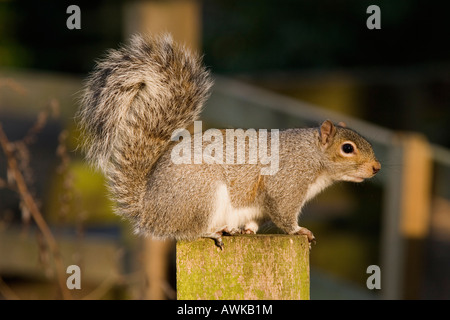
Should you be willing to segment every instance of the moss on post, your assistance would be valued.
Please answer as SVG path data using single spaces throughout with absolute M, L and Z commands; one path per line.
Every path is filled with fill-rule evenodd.
M 209 239 L 200 239 L 192 242 L 182 241 L 177 243 L 177 298 L 186 300 L 197 299 L 224 299 L 309 299 L 309 248 L 306 236 L 272 235 L 239 235 L 241 236 L 223 237 L 224 247 L 223 252 Z

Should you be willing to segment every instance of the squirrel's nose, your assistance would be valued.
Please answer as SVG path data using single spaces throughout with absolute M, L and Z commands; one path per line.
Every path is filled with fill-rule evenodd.
M 372 168 L 374 176 L 378 171 L 380 171 L 381 167 L 381 166 L 380 162 L 377 161 L 373 166 Z

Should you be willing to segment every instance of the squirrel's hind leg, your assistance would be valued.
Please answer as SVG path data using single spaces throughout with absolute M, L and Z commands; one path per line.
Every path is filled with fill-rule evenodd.
M 205 234 L 201 237 L 206 238 L 208 238 L 214 240 L 215 245 L 221 249 L 222 250 L 223 250 L 224 244 L 222 238 L 222 234 L 218 232 L 214 233 L 211 233 Z
M 316 244 L 316 239 L 311 231 L 306 228 L 302 227 L 298 227 L 295 231 L 290 234 L 299 235 L 306 235 L 308 239 L 309 243 L 309 248 L 311 251 L 311 244 Z
M 240 230 L 236 229 L 231 229 L 231 230 L 226 226 L 224 226 L 210 233 L 203 234 L 201 238 L 206 238 L 213 239 L 215 243 L 216 246 L 223 250 L 224 244 L 222 238 L 222 236 L 228 236 L 240 233 Z
M 206 238 L 213 239 L 217 247 L 218 247 L 222 250 L 223 250 L 224 244 L 222 238 L 222 236 L 232 236 L 238 234 L 255 234 L 258 229 L 258 224 L 254 221 L 252 221 L 248 223 L 242 228 L 233 228 L 231 229 L 226 226 L 219 228 L 215 231 L 202 235 L 202 238 Z

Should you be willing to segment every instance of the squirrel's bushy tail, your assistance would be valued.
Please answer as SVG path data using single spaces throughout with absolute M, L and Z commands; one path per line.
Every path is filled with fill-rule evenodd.
M 148 175 L 155 163 L 170 143 L 170 138 L 174 130 L 187 127 L 197 118 L 208 95 L 212 83 L 209 73 L 202 64 L 201 59 L 184 48 L 175 44 L 170 35 L 146 38 L 136 34 L 131 40 L 130 44 L 119 49 L 109 51 L 105 58 L 98 62 L 94 70 L 87 80 L 78 115 L 79 124 L 85 135 L 83 145 L 88 160 L 103 171 L 109 180 L 111 193 L 118 206 L 119 213 L 128 216 L 136 216 L 142 208 L 142 200 Z

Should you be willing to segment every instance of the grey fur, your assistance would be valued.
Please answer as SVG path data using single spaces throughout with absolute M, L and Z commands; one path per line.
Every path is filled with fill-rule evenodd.
M 314 238 L 310 231 L 298 226 L 298 217 L 304 203 L 335 181 L 344 180 L 354 181 L 372 177 L 380 166 L 369 143 L 356 132 L 326 121 L 318 128 L 284 130 L 280 132 L 279 171 L 273 175 L 261 176 L 261 164 L 173 164 L 170 155 L 175 144 L 170 138 L 175 129 L 186 128 L 198 117 L 212 84 L 209 74 L 198 57 L 173 42 L 169 35 L 159 37 L 148 37 L 134 36 L 129 45 L 109 52 L 105 58 L 99 62 L 87 81 L 78 118 L 85 135 L 84 147 L 88 160 L 101 169 L 108 179 L 111 194 L 117 205 L 117 213 L 131 220 L 137 232 L 159 238 L 192 239 L 203 236 L 220 237 L 220 226 L 213 223 L 223 214 L 238 215 L 248 208 L 259 214 L 240 220 L 239 230 L 247 232 L 247 224 L 253 222 L 257 225 L 270 219 L 287 234 L 307 234 L 311 242 Z M 357 148 L 354 155 L 348 156 L 342 153 L 341 146 L 346 141 L 351 141 Z M 228 201 L 231 210 L 220 211 L 221 197 Z

